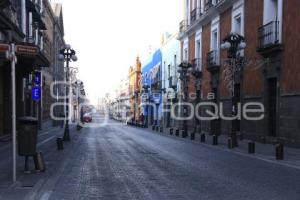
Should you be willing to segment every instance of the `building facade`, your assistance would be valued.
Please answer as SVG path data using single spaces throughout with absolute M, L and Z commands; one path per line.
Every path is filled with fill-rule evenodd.
M 162 116 L 162 87 L 162 53 L 160 48 L 150 55 L 150 57 L 144 63 L 142 69 L 142 80 L 143 88 L 142 101 L 143 113 L 145 117 L 145 121 L 148 126 L 153 125 L 158 126 L 162 125 L 163 121 Z
M 129 70 L 129 76 L 128 74 L 129 81 L 129 85 L 128 89 L 130 98 L 129 100 L 130 106 L 130 112 L 133 117 L 133 121 L 139 121 L 141 112 L 140 106 L 141 102 L 140 100 L 141 88 L 141 63 L 139 57 L 137 57 L 134 66 L 131 66 Z
M 232 112 L 232 97 L 242 105 L 253 101 L 264 104 L 265 115 L 262 120 L 253 121 L 242 118 L 236 122 L 238 135 L 264 142 L 280 142 L 292 145 L 299 146 L 300 142 L 299 127 L 300 112 L 299 107 L 299 94 L 300 88 L 299 81 L 300 68 L 298 67 L 297 59 L 300 49 L 297 33 L 300 28 L 298 23 L 300 19 L 296 10 L 300 8 L 300 2 L 296 0 L 287 1 L 279 0 L 184 0 L 184 6 L 185 18 L 180 24 L 179 38 L 181 42 L 182 62 L 186 61 L 201 69 L 201 102 L 212 102 L 223 105 L 223 113 L 229 117 Z M 228 71 L 227 60 L 227 52 L 221 49 L 224 38 L 231 33 L 236 33 L 245 36 L 246 48 L 239 52 L 244 61 L 242 66 L 236 71 Z M 201 122 L 199 132 L 220 135 L 218 134 L 230 135 L 233 122 L 219 118 L 214 120 Z M 195 92 L 195 78 L 191 76 L 188 89 L 190 93 Z M 190 122 L 190 130 L 194 130 L 194 123 Z
M 65 46 L 64 33 L 64 29 L 63 14 L 62 5 L 56 3 L 51 5 L 52 7 L 54 17 L 53 38 L 54 36 L 53 49 L 54 52 L 53 57 L 53 81 L 55 84 L 55 86 L 53 86 L 54 91 L 53 91 L 56 98 L 54 98 L 54 102 L 57 103 L 62 103 L 64 100 L 58 97 L 66 95 L 65 94 L 65 90 L 62 84 L 56 84 L 62 81 L 65 81 L 65 77 L 64 62 L 60 60 L 59 60 L 57 52 Z M 59 116 L 63 114 L 64 112 L 64 108 L 62 107 L 55 107 L 54 112 L 55 116 Z M 56 125 L 60 122 L 54 121 L 54 124 Z
M 12 0 L 5 3 L 1 3 L 0 14 L 0 42 L 2 46 L 9 45 L 13 43 L 18 45 L 16 51 L 18 61 L 16 65 L 16 76 L 17 118 L 24 116 L 32 116 L 38 118 L 41 127 L 43 119 L 48 118 L 50 108 L 48 100 L 45 99 L 45 94 L 49 95 L 49 90 L 42 87 L 49 84 L 53 76 L 48 75 L 52 73 L 51 66 L 53 62 L 53 58 L 55 54 L 53 46 L 54 41 L 53 32 L 53 25 L 55 22 L 53 18 L 53 14 L 50 6 L 48 0 Z M 0 59 L 0 130 L 0 134 L 6 134 L 10 133 L 11 125 L 11 90 L 10 63 L 5 56 L 5 49 L 2 49 Z M 32 97 L 32 88 L 37 86 L 36 77 L 43 71 L 45 72 L 40 79 L 42 89 L 42 96 L 41 100 L 34 100 Z M 44 101 L 47 105 L 43 105 Z
M 162 86 L 163 108 L 169 112 L 163 112 L 163 126 L 167 128 L 175 126 L 175 121 L 172 117 L 170 111 L 174 105 L 174 104 L 178 102 L 178 95 L 180 92 L 179 75 L 177 71 L 177 67 L 181 60 L 180 56 L 180 42 L 181 41 L 177 40 L 178 35 L 173 35 L 165 34 L 163 40 L 161 49 L 162 55 Z

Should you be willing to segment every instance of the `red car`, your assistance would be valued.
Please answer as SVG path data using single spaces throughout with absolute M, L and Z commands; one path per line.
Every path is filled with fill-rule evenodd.
M 87 123 L 91 123 L 92 121 L 92 117 L 91 113 L 85 113 L 83 117 L 83 122 Z

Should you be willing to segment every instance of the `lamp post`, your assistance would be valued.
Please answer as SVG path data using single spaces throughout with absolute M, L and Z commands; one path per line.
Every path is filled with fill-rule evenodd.
M 189 93 L 188 88 L 189 90 L 188 85 L 190 72 L 192 71 L 193 65 L 186 61 L 184 61 L 177 67 L 179 67 L 178 72 L 180 74 L 179 78 L 182 82 L 183 80 L 183 91 L 184 89 L 183 102 L 186 103 L 187 103 L 189 99 L 188 97 Z M 188 115 L 187 115 L 188 110 L 187 105 L 184 105 L 183 108 L 183 118 L 184 116 L 183 125 L 183 132 L 184 130 L 182 137 L 186 137 L 187 135 L 188 128 L 187 121 L 186 119 Z
M 146 99 L 145 97 L 146 101 L 146 105 L 145 108 L 147 115 L 143 116 L 145 117 L 145 125 L 147 129 L 148 127 L 148 122 L 149 112 L 147 103 L 149 102 L 149 90 L 150 86 L 145 84 L 144 86 L 143 84 L 143 94 L 146 94 Z
M 245 49 L 246 47 L 245 38 L 242 36 L 236 33 L 232 33 L 223 39 L 223 43 L 221 46 L 222 49 L 227 50 L 227 55 L 228 61 L 227 61 L 230 67 L 231 75 L 230 79 L 231 83 L 230 87 L 231 93 L 232 110 L 231 110 L 233 118 L 237 113 L 237 103 L 238 101 L 235 94 L 235 76 L 237 72 L 241 71 L 242 65 L 244 58 L 241 54 L 241 50 Z M 239 119 L 235 119 L 233 120 L 232 121 L 232 125 L 230 137 L 231 137 L 232 147 L 236 147 L 238 146 L 237 139 L 237 120 Z
M 195 67 L 192 73 L 192 74 L 195 78 L 196 79 L 195 83 L 196 95 L 196 103 L 200 102 L 201 98 L 201 82 L 202 72 L 200 68 L 198 67 L 197 68 Z M 194 128 L 194 132 L 192 138 L 195 138 L 195 135 L 194 135 L 197 131 L 197 129 L 200 125 L 200 121 L 196 116 L 195 114 L 194 116 L 195 125 Z M 198 66 L 198 65 L 196 63 L 193 65 Z M 196 60 L 194 61 L 198 62 L 200 61 Z
M 136 124 L 137 122 L 136 116 L 137 118 L 136 114 L 138 101 L 138 98 L 139 92 L 137 88 L 134 92 L 134 119 Z
M 63 137 L 64 141 L 70 141 L 69 126 L 69 92 L 70 72 L 69 63 L 73 61 L 74 62 L 78 61 L 77 60 L 77 58 L 75 50 L 72 49 L 70 45 L 65 45 L 65 47 L 59 51 L 59 57 L 58 55 L 59 60 L 64 61 L 66 64 L 66 84 L 66 97 L 65 101 L 66 105 L 65 116 L 65 124 L 64 135 Z

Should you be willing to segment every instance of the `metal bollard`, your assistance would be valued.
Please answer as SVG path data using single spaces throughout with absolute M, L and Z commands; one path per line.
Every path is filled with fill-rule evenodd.
M 160 127 L 160 132 L 163 133 L 163 127 Z
M 276 147 L 276 159 L 279 160 L 283 160 L 284 158 L 284 148 L 283 144 L 277 144 Z
M 229 137 L 228 140 L 228 147 L 229 149 L 233 149 L 234 148 L 233 141 L 231 137 Z
M 64 149 L 63 144 L 63 138 L 59 137 L 58 139 L 57 137 L 57 150 L 63 150 Z
M 176 132 L 175 134 L 178 138 L 179 136 L 179 129 L 176 129 Z
M 191 138 L 190 136 L 191 140 L 195 140 L 195 133 L 191 133 Z
M 217 135 L 213 135 L 213 145 L 216 145 L 214 146 L 218 145 L 218 136 Z
M 255 152 L 255 142 L 253 141 L 249 141 L 248 144 L 248 153 L 250 154 L 254 154 Z
M 46 169 L 44 160 L 43 155 L 41 152 L 38 152 L 34 157 L 35 168 L 36 170 L 41 172 L 45 172 Z
M 174 135 L 173 134 L 174 129 L 172 128 L 170 128 L 170 135 Z
M 206 139 L 206 135 L 203 133 L 202 135 L 201 133 L 200 140 L 203 144 L 204 142 L 205 144 Z
M 186 138 L 187 136 L 187 132 L 184 130 L 182 130 L 182 138 Z

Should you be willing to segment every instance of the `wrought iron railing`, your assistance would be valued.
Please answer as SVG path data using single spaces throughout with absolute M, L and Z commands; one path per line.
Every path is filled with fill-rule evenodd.
M 227 1 L 225 0 L 206 0 L 204 6 L 204 11 L 206 12 L 207 11 L 214 6 L 215 6 L 222 2 Z
M 190 14 L 190 23 L 192 24 L 202 15 L 201 10 L 200 8 L 196 8 L 192 10 Z
M 279 43 L 279 21 L 273 21 L 263 26 L 258 29 L 258 49 L 262 49 Z
M 169 77 L 169 87 L 173 88 L 177 87 L 177 80 L 178 82 L 177 77 L 173 76 L 171 77 Z
M 202 71 L 202 67 L 201 58 L 196 58 L 192 60 L 192 65 L 193 63 L 194 68 L 200 71 Z
M 207 61 L 208 67 L 214 66 L 218 66 L 219 64 L 219 51 L 215 50 L 211 51 L 207 54 Z
M 206 11 L 210 9 L 210 8 L 214 6 L 213 1 L 214 0 L 207 0 L 205 1 L 204 10 Z
M 197 9 L 193 9 L 190 14 L 190 19 L 191 23 L 194 23 L 196 21 L 197 17 Z

